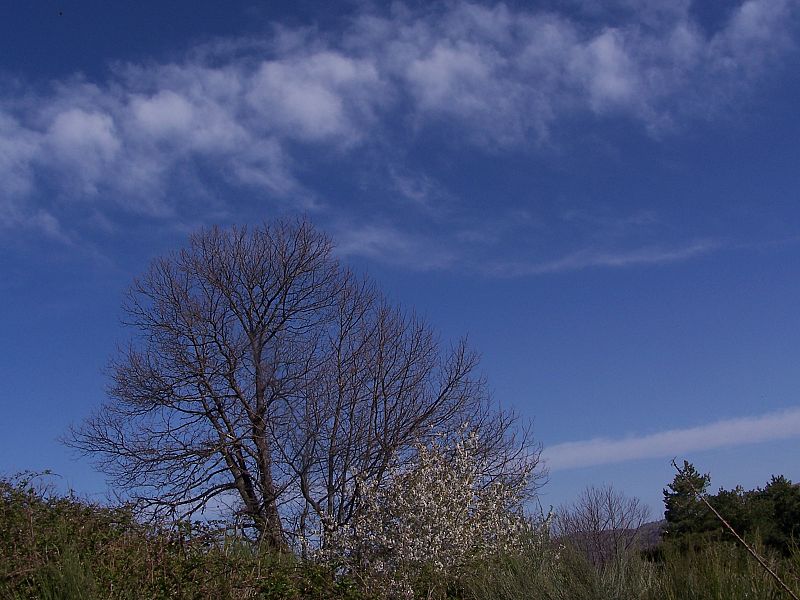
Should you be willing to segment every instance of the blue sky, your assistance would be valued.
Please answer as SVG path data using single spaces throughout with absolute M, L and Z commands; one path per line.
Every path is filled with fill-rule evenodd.
M 705 2 L 613 0 L 602 4 L 571 0 L 534 3 L 269 3 L 40 2 L 8 4 L 0 15 L 0 331 L 3 419 L 0 423 L 0 471 L 51 468 L 84 494 L 103 493 L 103 477 L 65 451 L 56 438 L 103 400 L 107 359 L 127 335 L 120 323 L 121 294 L 151 258 L 182 245 L 189 231 L 206 224 L 252 223 L 282 215 L 305 214 L 334 237 L 340 257 L 372 275 L 394 300 L 423 314 L 450 340 L 468 333 L 496 398 L 533 419 L 552 472 L 541 498 L 545 506 L 571 500 L 584 485 L 609 483 L 660 510 L 661 488 L 671 480 L 670 457 L 687 457 L 713 476 L 713 486 L 760 486 L 775 472 L 800 481 L 800 310 L 800 115 L 800 1 Z

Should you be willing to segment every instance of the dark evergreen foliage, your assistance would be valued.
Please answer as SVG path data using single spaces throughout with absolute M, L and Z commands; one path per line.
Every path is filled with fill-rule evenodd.
M 800 487 L 781 475 L 772 477 L 770 482 L 763 488 L 744 490 L 740 485 L 731 490 L 720 489 L 716 494 L 707 495 L 707 500 L 739 534 L 750 540 L 758 540 L 768 548 L 788 557 L 800 534 Z M 708 474 L 701 475 L 691 463 L 684 461 L 682 472 L 676 475 L 673 481 L 664 492 L 665 514 L 666 523 L 664 537 L 667 542 L 674 542 L 685 548 L 691 546 L 698 548 L 712 541 L 734 541 L 733 536 L 697 496 L 706 493 L 710 480 Z
M 666 523 L 664 533 L 665 539 L 686 539 L 690 536 L 705 532 L 715 527 L 713 515 L 699 499 L 697 495 L 705 493 L 710 482 L 710 477 L 707 473 L 701 475 L 691 463 L 684 461 L 681 473 L 677 474 L 674 479 L 663 492 L 664 498 Z

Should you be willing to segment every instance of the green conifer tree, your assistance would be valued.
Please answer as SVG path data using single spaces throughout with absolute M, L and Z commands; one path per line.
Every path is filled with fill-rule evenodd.
M 707 473 L 701 475 L 691 463 L 684 461 L 683 467 L 673 480 L 663 492 L 664 497 L 666 526 L 664 531 L 665 539 L 674 540 L 707 531 L 713 527 L 713 517 L 707 507 L 698 499 L 699 495 L 705 493 L 710 482 L 710 477 Z

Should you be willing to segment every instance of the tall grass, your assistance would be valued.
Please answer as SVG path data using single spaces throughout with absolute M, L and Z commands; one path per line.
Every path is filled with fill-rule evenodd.
M 484 563 L 462 582 L 464 598 L 471 600 L 769 600 L 786 599 L 787 595 L 763 569 L 744 549 L 729 542 L 716 542 L 700 549 L 665 546 L 654 557 L 632 551 L 598 568 L 576 549 L 568 545 L 557 548 L 551 546 L 529 552 Z M 800 553 L 795 552 L 788 558 L 774 554 L 768 555 L 771 565 L 796 592 L 800 590 Z
M 659 586 L 660 597 L 666 600 L 753 599 L 776 600 L 789 598 L 786 592 L 780 589 L 772 578 L 742 547 L 730 542 L 717 542 L 698 549 L 666 548 L 660 570 Z M 796 593 L 800 592 L 797 576 L 800 571 L 800 556 L 795 552 L 788 558 L 773 554 L 766 554 L 772 566 Z M 758 551 L 763 555 L 766 551 L 761 546 Z
M 657 584 L 659 572 L 655 565 L 634 555 L 621 556 L 599 568 L 594 566 L 587 557 L 571 545 L 552 545 L 534 546 L 532 550 L 515 556 L 500 557 L 483 563 L 462 581 L 464 597 L 470 600 L 585 600 L 594 599 L 614 600 L 651 598 L 648 594 Z

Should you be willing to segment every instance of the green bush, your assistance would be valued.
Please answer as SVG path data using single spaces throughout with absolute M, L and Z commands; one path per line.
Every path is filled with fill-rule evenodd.
M 353 583 L 336 575 L 328 568 L 302 561 L 291 555 L 262 552 L 245 541 L 214 530 L 210 525 L 185 523 L 170 528 L 138 522 L 131 507 L 107 507 L 85 502 L 75 497 L 50 494 L 34 485 L 35 477 L 26 475 L 0 481 L 0 599 L 84 600 L 105 599 L 224 599 L 254 598 L 268 600 L 356 600 L 359 596 Z

